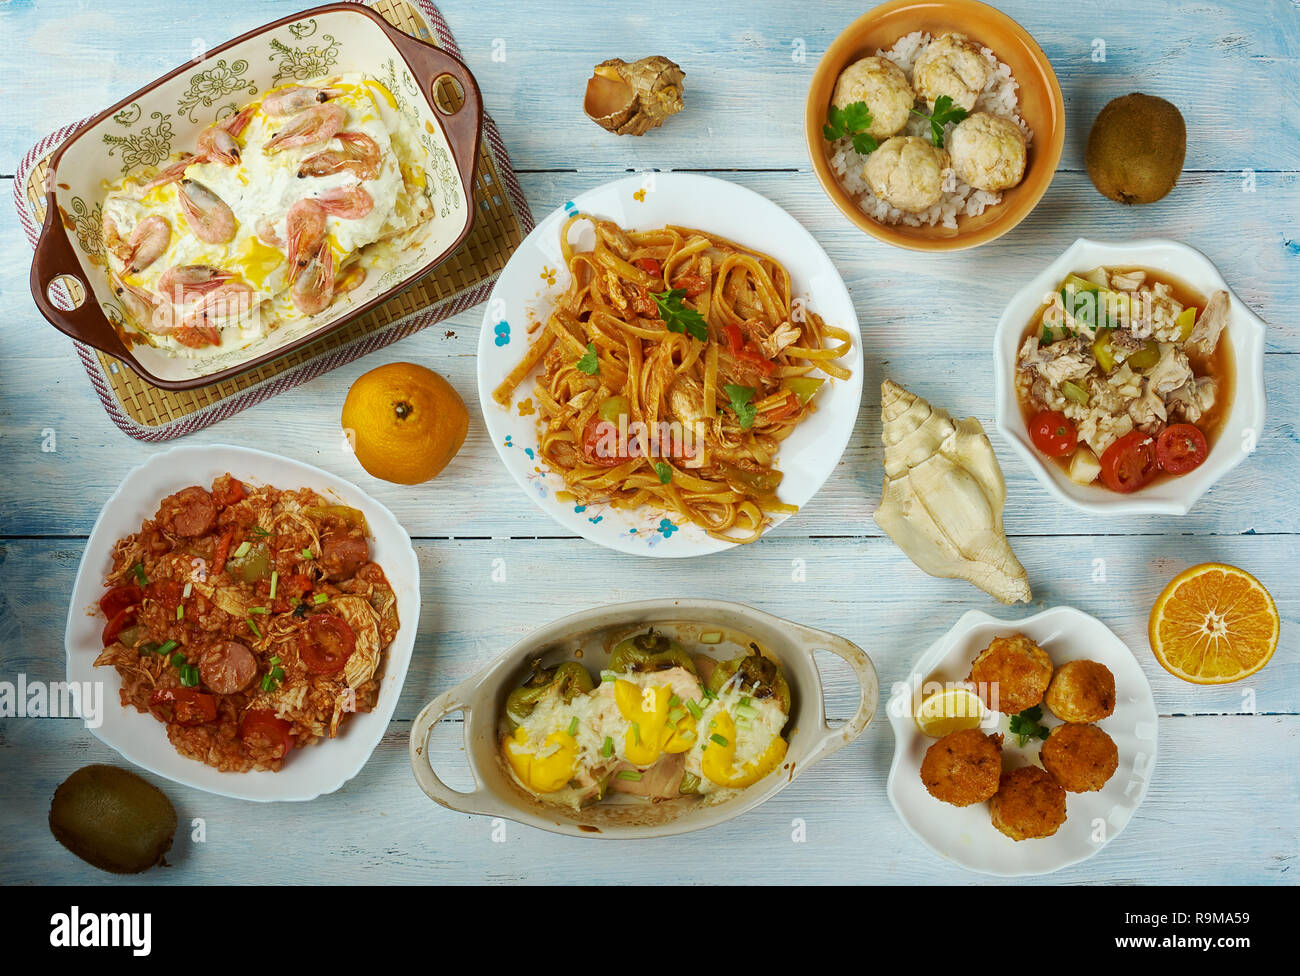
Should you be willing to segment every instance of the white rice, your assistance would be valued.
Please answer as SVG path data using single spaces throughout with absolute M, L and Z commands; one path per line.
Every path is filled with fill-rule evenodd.
M 843 138 L 831 145 L 830 164 L 839 182 L 866 215 L 886 225 L 931 226 L 939 224 L 956 230 L 958 216 L 979 216 L 986 208 L 1001 203 L 1002 193 L 978 190 L 959 179 L 951 167 L 943 169 L 943 196 L 937 204 L 919 214 L 902 211 L 872 194 L 862 173 L 867 157 L 855 151 L 849 138 Z M 978 97 L 973 110 L 1003 117 L 1015 122 L 1025 134 L 1027 146 L 1032 139 L 1033 132 L 1018 112 L 1018 86 L 1008 66 L 998 60 L 992 49 L 980 48 L 990 68 L 990 80 Z M 929 32 L 917 31 L 900 38 L 889 50 L 876 50 L 875 55 L 893 60 L 912 82 L 914 62 L 931 39 Z M 930 125 L 927 119 L 914 115 L 897 135 L 908 135 L 931 139 Z M 945 127 L 945 146 L 956 123 L 947 123 Z M 929 109 L 919 96 L 916 104 L 921 111 Z

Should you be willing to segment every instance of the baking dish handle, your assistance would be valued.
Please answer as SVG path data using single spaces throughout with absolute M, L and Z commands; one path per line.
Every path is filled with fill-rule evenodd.
M 471 72 L 461 60 L 444 50 L 388 25 L 389 36 L 412 70 L 424 93 L 435 106 L 434 111 L 443 126 L 459 173 L 469 194 L 478 157 L 483 111 L 481 92 Z M 449 114 L 438 109 L 432 89 L 439 78 L 448 75 L 455 79 L 462 90 L 464 102 L 455 113 Z
M 60 331 L 74 340 L 89 345 L 120 358 L 128 355 L 119 337 L 96 299 L 66 232 L 58 220 L 59 209 L 54 194 L 47 194 L 46 220 L 36 243 L 30 276 L 30 287 L 33 298 L 42 315 Z M 71 309 L 59 308 L 49 297 L 48 291 L 52 283 L 62 276 L 77 280 L 84 290 L 85 298 L 78 307 Z
M 879 679 L 872 660 L 865 651 L 847 639 L 825 632 L 808 629 L 805 645 L 810 654 L 818 650 L 830 652 L 844 660 L 852 670 L 859 686 L 860 702 L 853 716 L 842 725 L 833 728 L 823 720 L 823 727 L 818 733 L 818 739 L 802 762 L 805 768 L 837 751 L 858 737 L 874 718 L 879 698 Z
M 468 756 L 470 748 L 469 736 L 471 708 L 466 702 L 470 690 L 476 686 L 478 679 L 473 678 L 428 702 L 416 718 L 411 733 L 409 744 L 411 766 L 415 777 L 422 790 L 433 800 L 443 806 L 458 812 L 487 816 L 504 816 L 502 806 L 476 781 L 476 788 L 468 793 L 455 790 L 446 785 L 435 772 L 428 751 L 428 740 L 433 727 L 446 716 L 458 712 L 463 713 L 465 721 L 465 748 Z

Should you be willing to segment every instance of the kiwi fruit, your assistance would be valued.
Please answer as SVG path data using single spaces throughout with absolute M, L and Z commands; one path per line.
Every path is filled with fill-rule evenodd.
M 97 868 L 119 874 L 139 873 L 160 864 L 172 844 L 178 821 L 175 809 L 165 794 L 141 777 L 127 770 L 107 765 L 90 765 L 77 770 L 56 789 L 49 812 L 49 826 L 55 838 L 70 851 Z
M 1106 197 L 1124 204 L 1147 204 L 1161 199 L 1174 187 L 1182 171 L 1186 148 L 1186 128 L 1184 118 L 1175 106 L 1162 98 L 1141 93 L 1130 93 L 1109 102 L 1098 115 L 1090 130 L 1085 155 L 1087 171 L 1096 189 Z

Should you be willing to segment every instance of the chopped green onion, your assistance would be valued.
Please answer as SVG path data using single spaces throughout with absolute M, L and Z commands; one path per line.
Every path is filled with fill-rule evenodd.
M 721 643 L 723 635 L 721 632 L 710 632 L 701 634 L 700 638 L 700 642 L 707 645 L 715 645 Z
M 244 540 L 236 549 L 232 555 L 235 558 L 241 558 L 245 556 L 251 548 L 251 543 Z
M 616 680 L 618 676 L 616 672 L 606 669 L 601 671 L 601 681 L 604 682 Z
M 247 622 L 254 635 L 259 639 L 263 636 L 258 629 L 252 617 L 251 616 L 247 618 Z
M 759 715 L 759 710 L 750 705 L 746 705 L 742 704 L 737 706 L 735 710 L 737 718 L 753 719 Z
M 695 741 L 696 735 L 694 731 L 690 730 L 683 730 L 678 734 L 680 734 L 682 741 L 687 743 L 691 743 Z
M 270 612 L 269 608 L 265 607 L 253 607 L 249 608 L 249 614 L 269 614 Z
M 273 665 L 278 665 L 282 663 L 282 659 L 278 656 L 273 656 L 269 659 L 269 663 Z
M 150 655 L 159 653 L 160 645 L 156 642 L 145 642 L 137 648 L 139 655 Z
M 187 581 L 183 589 L 182 598 L 189 598 L 192 593 L 192 581 Z
M 699 721 L 703 715 L 703 709 L 693 700 L 689 700 L 685 703 L 693 718 Z
M 184 615 L 184 605 L 178 604 L 175 615 L 175 619 L 178 621 L 182 620 Z
M 626 781 L 640 781 L 644 775 L 640 771 L 634 770 L 622 770 L 617 773 L 618 779 Z
M 148 585 L 149 581 L 147 576 L 141 563 L 136 563 L 131 569 L 132 574 L 134 575 L 139 585 L 144 586 Z
M 675 725 L 680 720 L 685 717 L 686 711 L 680 708 L 673 708 L 668 713 L 668 719 L 670 723 Z
M 178 646 L 178 642 L 174 640 L 168 640 L 161 645 L 156 647 L 156 653 L 164 655 L 167 654 L 173 650 Z
M 171 657 L 170 663 L 175 667 L 179 668 L 186 663 L 186 656 L 182 653 L 179 652 Z
M 720 734 L 714 733 L 710 735 L 710 740 L 719 745 L 724 746 L 728 745 L 728 740 Z
M 739 704 L 742 706 L 749 706 L 751 703 L 751 698 L 748 696 L 742 696 L 739 700 Z
M 602 757 L 608 758 L 613 755 L 614 747 L 614 743 L 612 737 L 606 735 L 600 751 Z
M 200 678 L 198 668 L 191 664 L 187 664 L 180 668 L 179 677 L 182 685 L 186 687 L 194 687 L 198 685 Z
M 670 708 L 676 708 L 681 706 L 682 702 L 679 696 L 675 695 L 670 696 L 669 705 Z
M 285 675 L 283 668 L 277 666 L 272 669 L 271 674 L 277 681 L 281 681 L 284 679 Z
M 313 602 L 317 605 L 323 604 L 330 599 L 329 595 L 322 593 L 313 595 Z
M 571 736 L 575 735 L 578 730 L 579 722 L 577 716 L 573 716 L 567 730 L 567 734 Z
M 706 687 L 703 690 L 703 694 L 706 699 L 714 700 L 718 697 L 716 693 Z
M 269 674 L 263 676 L 261 683 L 261 689 L 265 692 L 273 692 L 277 686 L 275 681 L 271 675 Z
M 273 571 L 271 577 L 269 596 L 270 599 L 275 600 L 278 580 L 278 571 Z
M 631 725 L 633 736 L 633 742 L 636 744 L 640 744 L 641 740 L 640 733 L 639 724 L 634 721 Z
M 306 559 L 314 559 L 314 556 L 309 546 L 304 548 L 301 552 L 301 555 Z

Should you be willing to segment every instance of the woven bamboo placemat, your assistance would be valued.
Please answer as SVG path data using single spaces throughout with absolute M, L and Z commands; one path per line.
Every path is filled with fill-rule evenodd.
M 485 301 L 506 261 L 534 224 L 496 125 L 485 112 L 480 153 L 472 194 L 477 213 L 473 230 L 454 255 L 428 275 L 381 306 L 315 342 L 228 381 L 188 391 L 169 391 L 152 386 L 116 359 L 80 343 L 73 344 L 107 413 L 117 426 L 132 437 L 147 441 L 164 441 L 196 431 Z M 14 183 L 16 208 L 33 247 L 46 214 L 45 177 L 51 154 L 84 122 L 54 132 L 31 149 L 18 167 Z M 369 5 L 396 27 L 459 56 L 459 50 L 441 14 L 430 0 L 372 0 Z

